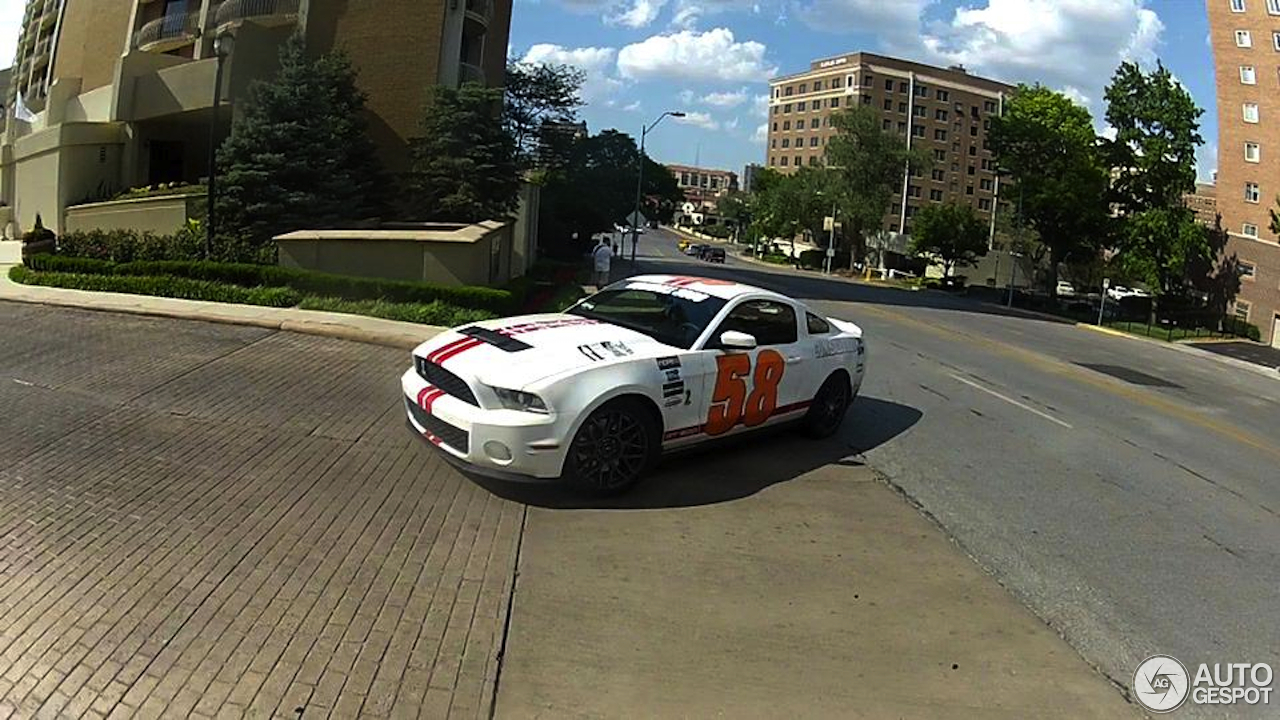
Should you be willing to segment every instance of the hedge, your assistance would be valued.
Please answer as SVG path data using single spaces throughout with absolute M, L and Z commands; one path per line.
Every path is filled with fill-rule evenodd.
M 1244 320 L 1232 316 L 1228 317 L 1223 320 L 1223 332 L 1231 334 L 1240 337 L 1246 337 L 1251 340 L 1256 341 L 1261 341 L 1261 331 L 1257 326 Z
M 298 291 L 285 287 L 243 287 L 202 280 L 165 276 L 108 275 L 45 271 L 34 270 L 25 266 L 13 266 L 9 273 L 10 280 L 22 284 L 154 296 L 278 307 L 293 307 L 302 299 Z
M 450 327 L 492 318 L 493 314 L 487 311 L 459 307 L 440 301 L 428 303 L 392 303 L 375 300 L 345 300 L 338 298 L 307 296 L 301 300 L 299 307 L 303 309 L 347 313 L 439 326 Z
M 263 286 L 291 289 L 300 295 L 314 295 L 354 300 L 382 300 L 397 303 L 429 303 L 440 301 L 457 306 L 499 313 L 515 310 L 521 300 L 517 293 L 485 287 L 455 287 L 405 281 L 386 280 L 319 273 L 284 267 L 238 263 L 178 260 L 142 261 L 122 263 L 54 255 L 38 255 L 30 258 L 29 263 L 34 270 L 107 275 L 172 277 L 249 287 Z

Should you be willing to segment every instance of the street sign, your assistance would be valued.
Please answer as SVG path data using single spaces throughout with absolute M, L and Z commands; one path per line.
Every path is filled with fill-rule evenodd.
M 826 257 L 830 258 L 835 256 L 836 252 L 834 247 L 828 247 L 826 253 Z
M 1102 286 L 1104 290 L 1109 288 L 1110 286 L 1110 282 L 1109 278 L 1104 278 L 1102 285 Z
M 630 227 L 642 227 L 647 225 L 647 220 L 643 214 L 633 211 L 627 218 L 627 222 Z
M 834 216 L 825 216 L 823 222 L 823 230 L 829 232 L 833 230 L 834 226 Z

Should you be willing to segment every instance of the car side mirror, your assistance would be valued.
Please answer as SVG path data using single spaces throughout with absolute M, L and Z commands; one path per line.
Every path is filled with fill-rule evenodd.
M 753 335 L 738 331 L 729 330 L 722 333 L 719 338 L 719 345 L 723 348 L 729 348 L 750 350 L 757 347 L 757 340 Z

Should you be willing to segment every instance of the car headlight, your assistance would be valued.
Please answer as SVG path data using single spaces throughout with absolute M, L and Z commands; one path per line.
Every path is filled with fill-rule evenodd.
M 535 394 L 505 388 L 493 387 L 492 389 L 504 408 L 514 410 L 547 414 L 549 411 L 542 399 Z

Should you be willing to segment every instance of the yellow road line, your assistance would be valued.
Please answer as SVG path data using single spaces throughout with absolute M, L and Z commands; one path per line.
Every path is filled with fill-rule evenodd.
M 942 337 L 961 340 L 980 349 L 986 350 L 1094 387 L 1211 431 L 1234 441 L 1254 448 L 1274 457 L 1280 458 L 1280 448 L 1276 442 L 1235 426 L 1204 415 L 1187 406 L 1129 386 L 1040 353 L 1021 348 L 984 336 L 976 339 L 972 336 L 913 318 L 898 312 L 858 302 L 860 309 L 890 321 L 912 326 Z

